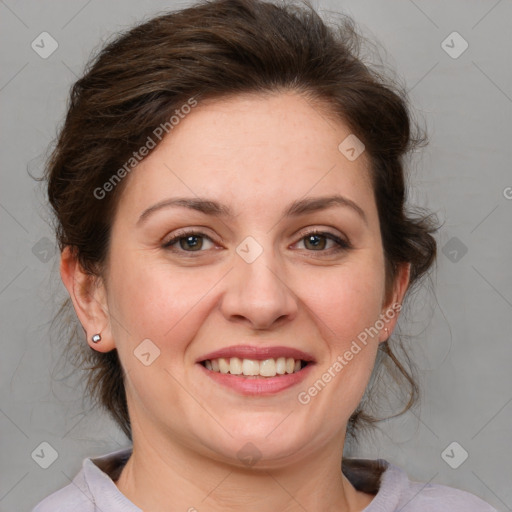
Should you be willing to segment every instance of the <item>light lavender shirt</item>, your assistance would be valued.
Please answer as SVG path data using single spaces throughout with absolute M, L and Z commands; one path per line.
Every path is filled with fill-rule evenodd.
M 82 468 L 70 484 L 47 497 L 34 508 L 31 512 L 143 512 L 129 500 L 118 489 L 114 481 L 131 454 L 131 448 L 113 452 L 94 459 L 88 458 L 84 459 Z M 499 512 L 478 497 L 468 492 L 438 484 L 423 483 L 411 481 L 402 469 L 382 459 L 378 459 L 386 468 L 382 475 L 378 492 L 363 512 L 393 512 L 397 511 L 412 512 Z

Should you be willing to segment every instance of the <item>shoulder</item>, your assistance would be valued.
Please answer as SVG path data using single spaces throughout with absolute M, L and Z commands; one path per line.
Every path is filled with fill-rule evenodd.
M 87 458 L 83 460 L 82 468 L 69 485 L 60 489 L 39 502 L 31 512 L 94 512 L 98 510 L 107 510 L 111 512 L 118 510 L 133 512 L 140 512 L 139 508 L 135 507 L 117 488 L 112 478 L 116 476 L 131 454 L 131 449 L 123 449 L 93 459 Z
M 439 484 L 434 484 L 409 481 L 408 485 L 404 490 L 398 506 L 403 507 L 412 512 L 425 512 L 433 510 L 444 510 L 452 512 L 497 512 L 497 510 L 480 498 L 469 492 L 455 488 Z
M 371 460 L 367 459 L 351 459 L 346 461 L 343 469 L 347 477 L 358 491 L 366 492 L 375 495 L 363 512 L 388 512 L 401 510 L 409 512 L 499 512 L 483 500 L 472 493 L 444 485 L 411 481 L 404 470 L 384 459 Z
M 427 483 L 410 480 L 406 473 L 399 467 L 389 464 L 387 472 L 391 478 L 389 478 L 399 484 L 399 497 L 397 505 L 399 510 L 403 509 L 412 512 L 425 512 L 434 510 L 439 511 L 462 512 L 497 512 L 497 510 L 477 496 L 469 492 L 456 488 L 440 484 Z
M 95 508 L 94 502 L 84 479 L 83 471 L 80 471 L 73 481 L 73 482 L 50 495 L 38 503 L 31 512 L 94 512 Z

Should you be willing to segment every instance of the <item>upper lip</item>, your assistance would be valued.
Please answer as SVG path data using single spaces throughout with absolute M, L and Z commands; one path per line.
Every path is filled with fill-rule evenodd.
M 214 351 L 202 356 L 195 361 L 198 362 L 220 358 L 227 358 L 236 357 L 243 359 L 265 360 L 265 359 L 282 357 L 298 359 L 309 362 L 314 362 L 315 360 L 313 356 L 303 351 L 291 347 L 279 346 L 266 347 L 250 345 L 238 345 L 224 348 Z

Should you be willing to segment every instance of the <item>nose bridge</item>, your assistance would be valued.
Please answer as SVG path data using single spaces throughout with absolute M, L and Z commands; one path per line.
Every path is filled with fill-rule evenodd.
M 285 273 L 282 267 L 282 260 L 275 254 L 270 235 L 265 237 L 266 243 L 260 243 L 264 238 L 259 236 L 260 242 L 250 236 L 246 237 L 238 246 L 234 258 L 234 269 L 229 274 L 229 280 L 222 303 L 222 308 L 225 316 L 230 319 L 243 317 L 249 321 L 254 328 L 267 328 L 274 322 L 282 317 L 292 318 L 296 311 L 296 301 L 295 296 L 289 285 L 285 280 Z

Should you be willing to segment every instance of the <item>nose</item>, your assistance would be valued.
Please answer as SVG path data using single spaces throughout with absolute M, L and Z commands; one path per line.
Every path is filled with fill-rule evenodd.
M 225 289 L 220 308 L 225 318 L 232 322 L 246 323 L 253 329 L 261 330 L 271 328 L 291 320 L 296 317 L 298 300 L 289 283 L 287 283 L 285 273 L 277 262 L 270 249 L 265 249 L 255 261 L 249 263 L 236 253 L 234 267 L 226 276 Z

